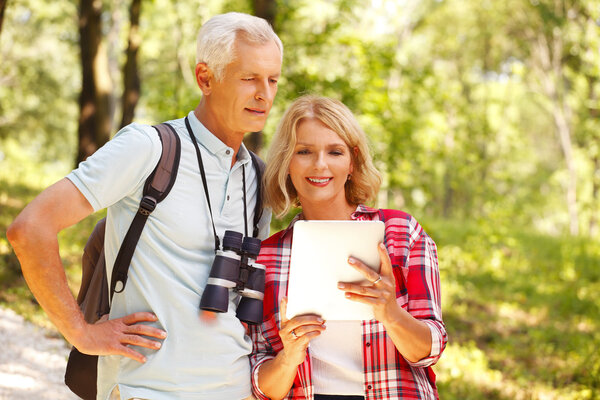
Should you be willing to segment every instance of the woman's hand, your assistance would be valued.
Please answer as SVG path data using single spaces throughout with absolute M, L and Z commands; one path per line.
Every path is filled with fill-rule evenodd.
M 396 300 L 396 296 L 395 279 L 393 273 L 390 259 L 384 244 L 380 243 L 378 247 L 381 262 L 380 265 L 380 272 L 378 273 L 356 258 L 349 257 L 348 261 L 350 265 L 360 272 L 371 283 L 364 285 L 358 283 L 338 282 L 338 288 L 344 291 L 346 298 L 369 305 L 373 308 L 374 315 L 376 319 L 385 325 L 390 322 L 397 320 L 400 309 Z
M 286 318 L 287 306 L 287 298 L 283 297 L 280 304 L 281 326 L 279 333 L 284 348 L 280 353 L 283 362 L 290 365 L 297 366 L 304 362 L 306 355 L 306 350 L 311 340 L 320 335 L 321 332 L 325 330 L 324 320 L 318 316 L 314 315 L 310 315 L 296 316 L 289 320 Z
M 346 292 L 345 295 L 348 299 L 370 305 L 373 309 L 375 318 L 384 325 L 387 333 L 402 356 L 412 362 L 417 362 L 430 354 L 432 343 L 431 333 L 428 326 L 423 322 L 415 318 L 404 309 L 398 305 L 396 297 L 395 279 L 393 273 L 390 258 L 384 245 L 381 242 L 378 248 L 381 261 L 379 274 L 355 258 L 350 257 L 348 263 L 363 274 L 371 283 L 367 285 L 341 282 L 337 286 Z

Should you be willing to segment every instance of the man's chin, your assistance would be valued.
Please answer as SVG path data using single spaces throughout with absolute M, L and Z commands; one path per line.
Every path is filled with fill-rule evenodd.
M 264 121 L 260 123 L 247 124 L 246 127 L 245 132 L 249 133 L 252 132 L 258 132 L 263 130 L 265 125 L 265 123 Z

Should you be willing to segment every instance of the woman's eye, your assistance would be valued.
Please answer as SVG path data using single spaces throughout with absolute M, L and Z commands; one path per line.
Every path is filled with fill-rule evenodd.
M 335 156 L 340 156 L 344 155 L 344 152 L 340 150 L 334 150 L 329 153 Z
M 297 151 L 296 154 L 304 155 L 305 154 L 309 154 L 309 151 L 306 149 L 301 149 Z

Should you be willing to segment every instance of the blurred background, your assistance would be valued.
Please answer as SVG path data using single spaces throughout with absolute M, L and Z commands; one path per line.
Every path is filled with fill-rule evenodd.
M 216 13 L 241 10 L 269 20 L 285 45 L 283 72 L 276 101 L 264 131 L 247 136 L 247 145 L 264 157 L 279 118 L 288 104 L 302 93 L 314 93 L 338 98 L 354 111 L 370 139 L 376 165 L 385 177 L 376 205 L 404 210 L 415 216 L 438 244 L 445 320 L 451 341 L 436 368 L 441 399 L 600 399 L 600 43 L 600 0 L 74 0 L 0 0 L 0 269 L 0 306 L 11 308 L 40 326 L 50 325 L 21 278 L 19 264 L 5 238 L 6 227 L 27 202 L 48 185 L 62 177 L 132 120 L 150 124 L 185 116 L 201 98 L 193 77 L 196 33 L 201 24 Z M 81 249 L 96 220 L 103 216 L 96 214 L 60 234 L 61 251 L 74 292 L 79 288 Z M 286 225 L 289 217 L 272 222 L 272 233 Z

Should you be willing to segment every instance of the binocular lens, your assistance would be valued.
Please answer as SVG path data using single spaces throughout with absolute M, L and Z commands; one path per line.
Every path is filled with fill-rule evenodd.
M 233 252 L 230 251 L 226 252 L 218 251 L 212 266 L 209 278 L 205 289 L 201 298 L 200 309 L 218 312 L 227 312 L 228 307 L 229 295 L 228 289 L 236 287 L 238 277 L 241 257 Z
M 218 251 L 213 263 L 208 281 L 201 298 L 200 309 L 223 313 L 228 311 L 229 295 L 229 289 L 233 289 L 242 296 L 236 312 L 237 317 L 242 321 L 252 324 L 258 324 L 262 322 L 265 279 L 265 266 L 253 262 L 260 252 L 261 240 L 253 237 L 245 237 L 240 233 L 233 231 L 226 231 L 223 240 L 223 251 Z
M 261 264 L 253 264 L 244 289 L 241 293 L 242 298 L 238 306 L 236 316 L 241 320 L 250 324 L 259 324 L 262 322 L 263 312 L 262 302 L 264 297 L 265 279 L 265 266 Z

